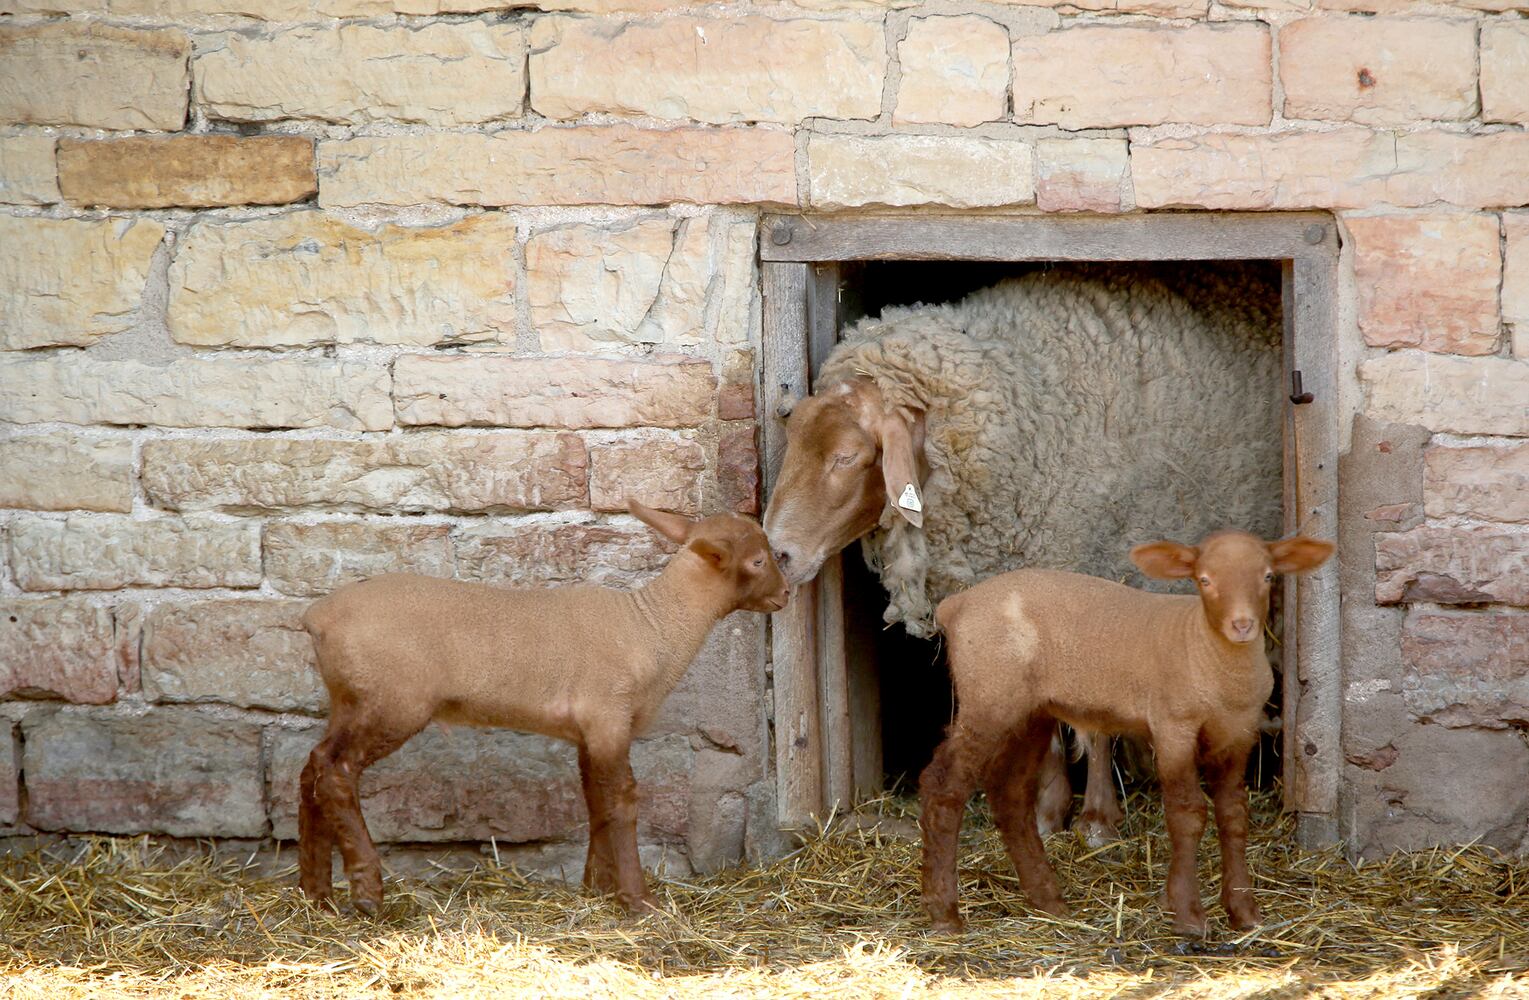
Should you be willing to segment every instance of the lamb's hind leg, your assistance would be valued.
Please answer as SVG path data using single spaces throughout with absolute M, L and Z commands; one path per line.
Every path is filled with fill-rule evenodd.
M 1076 827 L 1090 848 L 1099 848 L 1120 839 L 1119 825 L 1125 817 L 1118 798 L 1114 779 L 1111 740 L 1107 734 L 1093 733 L 1079 733 L 1084 743 L 1088 766 L 1083 808 Z
M 959 931 L 962 926 L 957 897 L 956 858 L 960 826 L 965 807 L 997 747 L 996 739 L 978 735 L 964 728 L 958 718 L 946 740 L 937 748 L 931 762 L 922 773 L 919 782 L 921 807 L 920 822 L 923 837 L 922 884 L 923 904 L 936 930 Z
M 1036 908 L 1057 916 L 1066 916 L 1067 909 L 1060 894 L 1054 873 L 1048 863 L 1036 823 L 1037 773 L 1049 749 L 1055 726 L 1048 718 L 1034 717 L 1016 731 L 988 769 L 985 786 L 995 820 L 1003 837 L 1007 851 L 1030 901 Z
M 305 895 L 315 903 L 332 906 L 332 869 L 335 841 L 333 828 L 319 800 L 317 786 L 319 774 L 331 763 L 316 746 L 308 758 L 300 778 L 300 804 L 298 822 L 300 885 Z
M 1060 725 L 1053 724 L 1045 752 L 1039 767 L 1038 784 L 1039 788 L 1036 820 L 1039 836 L 1044 838 L 1063 829 L 1072 807 L 1073 791 L 1067 771 L 1065 746 Z
M 383 896 L 380 859 L 370 836 L 361 810 L 358 787 L 361 774 L 370 765 L 394 752 L 423 727 L 423 721 L 417 725 L 382 728 L 350 727 L 331 732 L 320 746 L 333 742 L 327 753 L 334 763 L 319 776 L 316 791 L 330 821 L 341 853 L 349 883 L 352 903 L 363 914 L 374 917 L 380 910 Z

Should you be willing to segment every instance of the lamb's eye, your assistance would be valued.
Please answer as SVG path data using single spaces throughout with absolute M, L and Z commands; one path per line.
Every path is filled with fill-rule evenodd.
M 763 556 L 762 556 L 755 559 L 752 563 L 752 567 L 755 569 L 762 569 L 764 565 L 765 561 Z
M 1270 582 L 1274 579 L 1274 575 L 1271 571 L 1267 571 L 1265 575 L 1264 580 L 1266 583 Z
M 1199 577 L 1198 582 L 1202 587 L 1211 587 L 1211 581 L 1209 577 L 1203 575 Z

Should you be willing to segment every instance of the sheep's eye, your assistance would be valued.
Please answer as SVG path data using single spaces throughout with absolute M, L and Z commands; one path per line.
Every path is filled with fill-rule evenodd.
M 856 453 L 839 453 L 834 456 L 834 463 L 835 467 L 848 467 L 857 464 L 860 456 Z

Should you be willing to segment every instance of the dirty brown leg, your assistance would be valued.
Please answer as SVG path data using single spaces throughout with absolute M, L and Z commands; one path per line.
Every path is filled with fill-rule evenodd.
M 937 931 L 959 931 L 963 925 L 957 902 L 956 859 L 959 831 L 965 807 L 996 748 L 996 740 L 978 736 L 963 728 L 959 718 L 920 777 L 921 827 L 923 841 L 922 874 L 923 905 Z
M 374 917 L 381 910 L 382 886 L 380 858 L 370 837 L 360 806 L 358 787 L 360 777 L 365 768 L 395 751 L 423 725 L 408 731 L 367 731 L 358 727 L 333 733 L 319 746 L 335 741 L 329 752 L 335 763 L 318 777 L 318 795 L 332 823 L 349 883 L 352 905 L 363 914 Z
M 1249 820 L 1245 778 L 1249 748 L 1234 750 L 1207 765 L 1207 775 L 1211 788 L 1222 863 L 1222 885 L 1221 900 L 1232 927 L 1239 930 L 1251 929 L 1261 923 L 1262 915 L 1253 895 L 1251 880 L 1246 858 L 1246 848 Z
M 589 817 L 589 841 L 583 880 L 584 887 L 600 894 L 608 894 L 616 890 L 613 858 L 608 834 L 609 822 L 606 806 L 599 794 L 599 787 L 594 778 L 588 750 L 582 743 L 577 747 L 581 779 Z
M 309 757 L 300 777 L 300 803 L 298 826 L 300 885 L 304 894 L 315 903 L 332 907 L 332 866 L 335 841 L 332 827 L 320 804 L 316 786 L 318 776 L 327 763 L 316 747 Z
M 1187 740 L 1156 747 L 1158 767 L 1163 794 L 1166 822 L 1170 839 L 1171 853 L 1166 892 L 1175 930 L 1183 934 L 1203 936 L 1206 929 L 1206 918 L 1200 894 L 1196 868 L 1198 844 L 1205 827 L 1207 810 L 1195 761 L 1194 736 Z
M 1113 774 L 1111 740 L 1107 734 L 1091 733 L 1079 734 L 1085 741 L 1088 769 L 1083 808 L 1076 826 L 1090 848 L 1099 848 L 1120 839 L 1119 825 L 1124 817 L 1117 795 Z
M 1073 791 L 1067 771 L 1065 746 L 1060 725 L 1053 725 L 1053 730 L 1048 740 L 1047 750 L 1039 768 L 1039 787 L 1037 813 L 1038 832 L 1042 838 L 1063 830 L 1072 807 Z
M 1056 916 L 1067 916 L 1067 908 L 1061 897 L 1053 870 L 1049 866 L 1036 824 L 1036 786 L 1038 773 L 1050 748 L 1055 725 L 1048 717 L 1036 716 L 1016 730 L 989 769 L 985 787 L 1008 853 L 1031 904 L 1038 909 Z
M 597 788 L 596 795 L 602 804 L 603 822 L 597 826 L 591 819 L 591 838 L 607 838 L 613 866 L 617 902 L 631 913 L 658 908 L 656 900 L 647 890 L 638 853 L 636 828 L 638 809 L 636 783 L 629 764 L 630 740 L 624 738 L 619 740 L 591 741 L 589 748 L 592 777 Z

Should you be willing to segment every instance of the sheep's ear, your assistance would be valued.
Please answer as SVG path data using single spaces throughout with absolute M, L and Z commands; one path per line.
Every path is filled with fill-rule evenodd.
M 881 450 L 881 465 L 888 501 L 901 516 L 915 527 L 922 527 L 924 504 L 920 471 L 924 444 L 924 419 L 922 413 L 899 409 L 880 417 L 876 434 Z
M 675 544 L 685 544 L 694 522 L 685 516 L 648 507 L 635 499 L 628 497 L 626 502 L 628 511 Z
M 1196 547 L 1172 541 L 1162 540 L 1139 545 L 1130 550 L 1130 559 L 1142 573 L 1151 578 L 1160 579 L 1182 579 L 1192 576 L 1200 553 Z
M 687 548 L 699 555 L 719 571 L 728 569 L 732 562 L 732 545 L 727 539 L 697 538 L 688 543 Z
M 1297 536 L 1292 538 L 1271 543 L 1267 546 L 1274 571 L 1283 574 L 1297 574 L 1310 571 L 1322 565 L 1332 554 L 1335 548 L 1333 543 L 1304 536 Z

